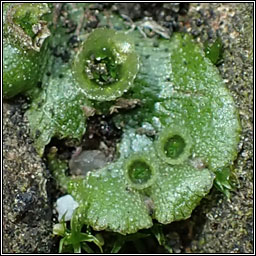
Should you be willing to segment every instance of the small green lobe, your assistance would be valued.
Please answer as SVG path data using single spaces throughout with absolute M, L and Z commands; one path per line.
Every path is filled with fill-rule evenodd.
M 205 52 L 205 56 L 210 59 L 213 64 L 218 65 L 222 61 L 223 55 L 223 44 L 220 38 L 218 37 L 214 42 L 212 45 L 210 45 L 207 43 L 204 50 Z
M 4 62 L 3 71 L 3 94 L 4 98 L 10 98 L 15 96 L 18 94 L 28 90 L 36 85 L 40 77 L 41 71 L 40 58 L 41 58 L 40 54 L 31 50 L 23 50 L 18 47 L 11 45 L 8 40 L 4 40 L 3 49 L 3 64 Z
M 3 94 L 4 98 L 11 98 L 32 88 L 36 87 L 43 75 L 47 59 L 47 52 L 45 47 L 41 47 L 43 43 L 42 37 L 47 38 L 50 34 L 50 33 L 47 27 L 47 23 L 43 20 L 42 15 L 49 12 L 48 4 L 40 4 L 24 3 L 22 4 L 4 4 L 4 23 L 3 30 L 4 34 L 3 47 Z M 38 34 L 33 32 L 33 25 L 38 25 Z M 40 40 L 40 43 L 33 45 L 35 42 L 38 43 Z M 40 21 L 40 25 L 36 24 Z M 42 27 L 45 31 L 42 32 Z

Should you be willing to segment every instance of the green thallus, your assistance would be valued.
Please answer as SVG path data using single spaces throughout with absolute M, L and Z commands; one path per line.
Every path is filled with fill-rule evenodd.
M 43 42 L 51 34 L 47 27 L 47 22 L 43 19 L 43 15 L 47 14 L 50 10 L 47 4 L 40 3 L 40 4 L 33 3 L 19 4 L 10 4 L 4 3 L 4 22 L 3 57 L 4 66 L 3 69 L 3 94 L 4 98 L 11 98 L 36 86 L 38 82 L 42 77 L 45 66 L 44 60 L 46 52 L 44 48 L 41 49 Z
M 59 183 L 78 202 L 79 206 L 74 213 L 71 221 L 72 230 L 65 235 L 64 240 L 78 250 L 80 241 L 93 241 L 99 244 L 98 240 L 86 235 L 80 235 L 82 226 L 89 225 L 96 230 L 109 230 L 123 234 L 130 234 L 153 225 L 152 218 L 164 224 L 174 221 L 188 218 L 197 204 L 211 189 L 216 172 L 217 186 L 222 189 L 229 188 L 227 169 L 236 156 L 239 138 L 240 126 L 232 98 L 222 82 L 217 70 L 188 35 L 174 34 L 170 40 L 158 40 L 158 47 L 155 47 L 155 39 L 143 39 L 135 30 L 129 35 L 109 29 L 103 28 L 95 30 L 88 36 L 70 65 L 62 64 L 58 67 L 58 61 L 51 61 L 59 68 L 53 68 L 55 76 L 49 77 L 45 87 L 33 102 L 27 114 L 38 151 L 42 155 L 44 147 L 53 136 L 64 138 L 80 138 L 85 131 L 85 119 L 82 114 L 82 107 L 91 106 L 90 100 L 111 101 L 121 96 L 141 101 L 140 107 L 123 113 L 117 113 L 114 119 L 117 126 L 125 125 L 123 137 L 118 147 L 119 159 L 96 171 L 90 172 L 84 177 L 65 177 L 67 164 L 59 160 L 56 154 L 49 154 L 49 165 Z M 36 51 L 29 50 L 23 51 L 21 47 L 12 44 L 7 36 L 4 46 L 9 51 L 4 52 L 4 97 L 11 97 L 35 85 L 38 80 L 38 58 L 30 59 L 30 54 L 37 55 Z M 154 135 L 133 132 L 148 126 Z M 55 37 L 64 35 L 57 31 L 49 43 L 55 45 Z M 22 29 L 28 33 L 27 27 L 23 24 Z M 206 163 L 199 167 L 194 162 Z M 66 72 L 72 65 L 72 72 Z M 18 66 L 18 73 L 12 73 Z M 16 57 L 17 61 L 9 61 Z M 20 22 L 25 19 L 15 19 Z M 76 131 L 79 126 L 79 135 Z M 79 120 L 74 120 L 77 115 Z M 19 15 L 26 13 L 21 11 Z M 133 41 L 137 41 L 135 47 Z
M 189 36 L 176 34 L 169 40 L 159 41 L 159 48 L 155 49 L 152 39 L 141 39 L 135 32 L 133 36 L 137 44 L 135 51 L 140 57 L 140 68 L 129 93 L 129 98 L 141 100 L 141 106 L 130 112 L 116 114 L 115 121 L 117 125 L 125 123 L 126 127 L 121 141 L 118 147 L 119 157 L 116 161 L 98 170 L 88 173 L 84 179 L 69 179 L 68 191 L 78 203 L 84 213 L 80 219 L 81 223 L 88 224 L 96 230 L 109 230 L 123 234 L 129 234 L 152 226 L 152 218 L 164 224 L 174 221 L 188 218 L 195 207 L 199 202 L 209 191 L 213 184 L 216 170 L 226 168 L 235 157 L 240 128 L 233 101 L 228 92 L 225 88 L 217 70 L 204 55 L 201 49 L 195 45 Z M 142 128 L 147 123 L 149 128 L 154 130 L 155 137 L 137 133 L 136 130 Z M 96 88 L 104 89 L 106 85 L 97 86 Z M 226 140 L 222 140 L 221 136 L 225 136 Z M 81 75 L 85 70 L 81 68 Z M 223 117 L 222 113 L 229 113 Z M 196 162 L 205 164 L 195 164 Z

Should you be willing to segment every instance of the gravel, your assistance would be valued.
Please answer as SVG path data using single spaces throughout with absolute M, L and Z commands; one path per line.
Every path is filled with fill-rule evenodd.
M 35 151 L 32 145 L 32 141 L 29 137 L 28 125 L 23 116 L 25 110 L 27 106 L 24 100 L 16 99 L 12 103 L 4 102 L 3 107 L 3 253 L 47 253 L 51 252 L 53 244 L 52 234 L 52 224 L 51 222 L 52 212 L 47 195 L 47 180 L 45 166 L 40 158 Z

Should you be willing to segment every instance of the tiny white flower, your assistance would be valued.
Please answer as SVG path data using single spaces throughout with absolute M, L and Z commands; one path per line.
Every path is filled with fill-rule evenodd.
M 77 202 L 75 201 L 71 195 L 66 195 L 59 198 L 58 197 L 56 209 L 58 213 L 58 220 L 59 222 L 62 218 L 65 213 L 65 215 L 64 220 L 67 221 L 71 220 L 72 216 L 73 213 L 75 209 L 79 206 Z

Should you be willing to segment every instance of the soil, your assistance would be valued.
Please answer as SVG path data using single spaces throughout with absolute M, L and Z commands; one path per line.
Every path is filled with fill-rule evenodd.
M 50 199 L 47 194 L 47 185 L 50 176 L 46 171 L 45 165 L 38 155 L 33 147 L 33 141 L 30 139 L 28 125 L 24 118 L 24 112 L 28 105 L 24 99 L 16 98 L 14 102 L 4 102 L 3 107 L 3 253 L 50 253 L 54 245 L 54 241 L 51 236 L 52 226 L 52 212 Z

